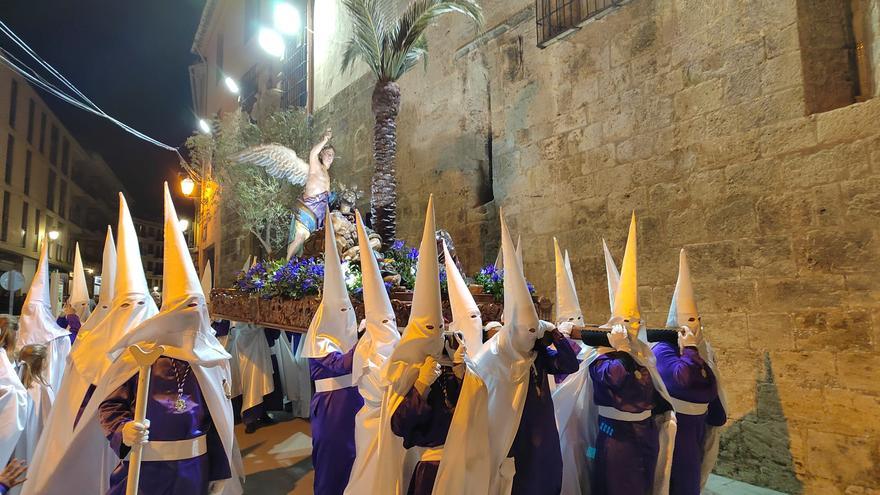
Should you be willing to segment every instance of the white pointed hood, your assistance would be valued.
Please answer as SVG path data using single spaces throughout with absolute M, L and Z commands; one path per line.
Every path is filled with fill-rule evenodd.
M 583 326 L 584 322 L 582 311 L 579 302 L 570 267 L 568 263 L 567 252 L 564 257 L 554 236 L 554 244 L 556 275 L 556 303 L 557 313 L 556 324 L 558 325 L 563 322 L 568 321 L 578 326 Z
M 516 249 L 515 249 L 518 262 L 519 261 L 521 268 L 522 268 L 524 261 L 523 255 L 522 244 L 521 233 L 517 238 Z
M 524 357 L 533 355 L 532 349 L 536 340 L 542 337 L 543 328 L 539 321 L 537 314 L 519 259 L 512 242 L 503 214 L 500 213 L 502 241 L 502 248 L 504 256 L 504 296 L 503 327 L 500 333 L 509 338 L 514 349 Z
M 613 311 L 615 298 L 620 282 L 620 274 L 605 240 L 602 240 L 603 246 L 604 257 L 606 272 L 610 310 Z
M 124 351 L 132 344 L 145 343 L 165 346 L 164 355 L 188 362 L 194 365 L 210 365 L 231 358 L 214 335 L 204 293 L 187 245 L 180 227 L 167 182 L 164 185 L 164 200 L 165 204 L 162 309 L 157 315 L 143 322 L 125 335 L 115 346 L 111 354 L 115 356 Z
M 309 358 L 321 358 L 332 352 L 347 353 L 357 342 L 357 319 L 348 292 L 335 240 L 335 234 L 332 223 L 328 221 L 325 225 L 325 233 L 324 282 L 321 302 L 312 320 L 306 336 L 302 356 Z M 327 213 L 329 219 L 329 207 Z
M 380 367 L 391 355 L 394 348 L 400 339 L 400 333 L 397 328 L 395 313 L 392 306 L 375 256 L 368 240 L 360 213 L 355 211 L 359 245 L 365 315 L 365 334 L 358 344 L 354 359 L 352 375 L 353 383 L 358 383 L 359 378 L 368 370 L 368 362 Z
M 615 295 L 612 313 L 609 324 L 624 323 L 632 339 L 644 333 L 641 323 L 641 316 L 638 298 L 637 259 L 636 216 L 633 212 L 622 265 L 620 283 Z
M 114 240 L 111 228 L 108 226 L 105 241 L 102 262 L 101 287 L 99 295 L 99 299 L 94 310 L 88 319 L 83 324 L 78 334 L 78 339 L 80 339 L 89 331 L 93 329 L 106 318 L 111 309 L 115 290 L 115 279 L 117 256 Z
M 423 362 L 427 355 L 439 357 L 443 349 L 443 321 L 439 277 L 439 270 L 433 202 L 433 196 L 430 195 L 427 210 L 422 239 L 420 244 L 415 285 L 409 321 L 404 331 L 402 338 L 391 357 L 392 361 L 412 364 Z
M 213 288 L 213 274 L 210 260 L 207 260 L 201 279 L 201 284 L 204 295 L 207 303 L 210 304 L 210 295 Z
M 91 312 L 89 302 L 90 302 L 84 268 L 78 242 L 75 245 L 75 253 L 73 279 L 71 283 L 69 302 L 82 323 L 88 319 Z
M 48 257 L 48 241 L 43 241 L 40 257 L 33 280 L 23 305 L 22 314 L 19 319 L 19 333 L 15 348 L 17 352 L 24 346 L 34 344 L 45 344 L 57 338 L 69 335 L 68 331 L 60 327 L 51 313 L 50 304 L 49 270 Z
M 111 363 L 108 353 L 125 334 L 144 321 L 158 313 L 156 305 L 150 294 L 143 268 L 137 233 L 125 199 L 120 192 L 119 218 L 117 230 L 116 265 L 112 303 L 107 315 L 84 335 L 79 335 L 70 356 L 74 365 L 82 376 L 92 384 L 96 384 Z
M 696 333 L 700 331 L 700 316 L 696 305 L 692 283 L 686 254 L 684 249 L 681 249 L 678 277 L 669 311 L 667 319 L 666 326 L 672 328 L 677 328 L 685 324 Z
M 482 322 L 480 310 L 464 279 L 453 260 L 444 241 L 443 246 L 446 277 L 452 317 L 452 321 L 449 325 L 449 329 L 463 334 L 466 347 L 468 354 L 472 356 L 482 347 Z

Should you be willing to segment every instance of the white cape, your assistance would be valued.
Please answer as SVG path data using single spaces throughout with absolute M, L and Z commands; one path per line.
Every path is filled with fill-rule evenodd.
M 5 466 L 12 455 L 25 427 L 27 419 L 28 394 L 21 382 L 4 349 L 0 348 L 0 465 Z
M 47 358 L 48 366 L 46 370 L 46 379 L 52 390 L 59 390 L 61 386 L 71 348 L 71 343 L 68 334 L 60 337 L 57 337 L 46 343 L 47 351 Z
M 587 354 L 576 373 L 569 375 L 562 384 L 558 385 L 553 394 L 557 425 L 559 431 L 563 465 L 562 495 L 587 495 L 591 494 L 590 479 L 590 464 L 586 456 L 587 451 L 594 451 L 598 432 L 598 416 L 597 409 L 593 401 L 593 386 L 589 371 L 589 367 L 600 354 L 592 348 Z M 659 432 L 659 449 L 652 493 L 656 495 L 668 495 L 675 435 L 677 426 L 674 411 L 668 411 L 653 417 Z M 657 370 L 653 354 L 647 344 L 638 339 L 633 345 L 634 350 L 633 357 L 638 363 L 648 369 L 655 387 L 664 399 L 671 403 L 670 397 Z
M 232 357 L 236 362 L 234 366 L 238 373 L 238 382 L 232 382 L 233 397 L 242 394 L 242 412 L 252 408 L 262 403 L 264 396 L 270 394 L 274 391 L 273 370 L 271 358 L 271 352 L 262 327 L 247 323 L 235 323 L 231 331 L 235 333 L 234 338 L 230 340 L 234 347 L 230 353 Z
M 28 493 L 44 495 L 90 494 L 101 494 L 101 465 L 95 461 L 108 444 L 98 420 L 98 407 L 102 401 L 137 373 L 137 368 L 129 353 L 125 351 L 113 364 L 102 379 L 74 432 L 71 446 L 58 461 L 55 470 L 51 472 L 29 473 L 29 478 L 25 484 Z M 229 370 L 226 361 L 209 366 L 192 365 L 192 370 L 198 382 L 214 424 L 226 452 L 233 478 L 225 484 L 222 495 L 240 495 L 242 491 L 241 481 L 238 475 L 244 472 L 239 452 L 236 446 L 233 428 L 233 417 L 231 405 L 223 390 L 223 384 L 229 382 Z
M 278 362 L 279 373 L 285 397 L 292 405 L 292 411 L 295 417 L 304 418 L 309 418 L 309 406 L 311 399 L 311 385 L 307 358 L 300 357 L 296 357 L 286 337 L 283 332 L 271 349 Z M 304 340 L 300 338 L 300 350 Z
M 31 464 L 38 442 L 44 432 L 54 400 L 54 394 L 51 389 L 46 386 L 37 384 L 28 389 L 27 417 L 24 431 L 15 449 L 14 458 L 26 461 L 27 465 Z M 16 495 L 21 492 L 21 486 L 11 489 L 10 494 Z

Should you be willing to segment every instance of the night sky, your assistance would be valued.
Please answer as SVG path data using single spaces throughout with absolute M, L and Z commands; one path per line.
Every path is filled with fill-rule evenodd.
M 0 8 L 0 18 L 28 44 L 107 113 L 148 135 L 171 146 L 182 146 L 195 126 L 187 67 L 198 59 L 189 51 L 205 0 L 18 0 L 4 2 Z M 128 200 L 135 216 L 159 219 L 162 213 L 161 186 L 163 180 L 176 181 L 180 170 L 175 154 L 140 140 L 107 121 L 66 104 L 54 97 L 44 95 L 44 100 L 85 148 L 99 152 L 121 179 L 129 194 Z M 0 47 L 9 49 L 13 43 L 1 34 Z M 186 212 L 189 202 L 177 197 L 177 206 Z M 25 60 L 18 51 L 12 51 L 18 58 Z

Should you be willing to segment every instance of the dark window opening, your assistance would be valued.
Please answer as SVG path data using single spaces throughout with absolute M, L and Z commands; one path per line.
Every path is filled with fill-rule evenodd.
M 241 107 L 246 113 L 250 113 L 257 99 L 258 85 L 258 74 L 257 67 L 255 65 L 242 76 L 240 87 L 240 95 Z
M 67 196 L 67 182 L 61 179 L 60 183 L 59 200 L 59 204 L 58 213 L 61 218 L 66 218 Z
M 50 170 L 49 174 L 47 190 L 47 206 L 49 210 L 55 210 L 55 191 L 57 178 L 57 174 L 54 170 Z
M 538 46 L 544 48 L 559 38 L 578 29 L 581 24 L 590 19 L 597 16 L 612 7 L 619 5 L 622 0 L 536 0 L 536 22 Z
M 7 146 L 5 164 L 5 170 L 4 179 L 6 184 L 11 184 L 12 180 L 12 176 L 14 163 L 14 138 L 10 133 L 7 140 Z
M 14 129 L 17 115 L 17 102 L 18 84 L 16 80 L 11 80 L 10 96 L 9 119 L 9 126 Z
M 27 202 L 24 202 L 22 207 L 21 226 L 21 240 L 20 247 L 26 248 L 27 244 L 27 234 L 29 215 L 29 206 Z
M 29 99 L 28 112 L 27 135 L 27 141 L 33 145 L 34 118 L 35 116 L 35 103 L 33 99 Z
M 41 218 L 41 210 L 36 208 L 35 213 L 35 221 L 34 223 L 35 233 L 33 245 L 33 250 L 36 251 L 39 249 L 40 230 Z
M 47 116 L 45 112 L 41 113 L 40 130 L 39 151 L 43 154 L 45 147 L 45 136 L 47 124 Z
M 63 174 L 67 175 L 69 171 L 70 145 L 69 140 L 65 137 L 62 142 L 62 148 L 61 169 Z
M 50 149 L 49 160 L 52 165 L 57 165 L 58 154 L 59 148 L 59 130 L 57 126 L 53 125 L 52 124 L 50 134 Z
M 4 191 L 3 196 L 3 204 L 2 219 L 2 223 L 0 223 L 0 241 L 6 242 L 8 239 L 8 225 L 9 217 L 10 199 L 10 195 L 8 191 Z
M 223 79 L 224 53 L 224 37 L 222 33 L 217 36 L 216 59 L 216 76 L 215 85 L 219 85 Z
M 31 150 L 27 150 L 26 153 L 25 167 L 24 178 L 24 194 L 29 195 L 30 191 L 30 187 L 32 168 L 32 154 Z

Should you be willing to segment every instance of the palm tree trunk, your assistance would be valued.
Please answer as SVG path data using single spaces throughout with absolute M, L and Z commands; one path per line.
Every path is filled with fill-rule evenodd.
M 396 82 L 379 80 L 374 88 L 372 96 L 372 109 L 375 118 L 373 148 L 375 168 L 371 183 L 371 205 L 372 227 L 381 236 L 384 246 L 391 244 L 396 238 L 397 183 L 396 178 L 396 121 L 400 107 L 400 88 Z

